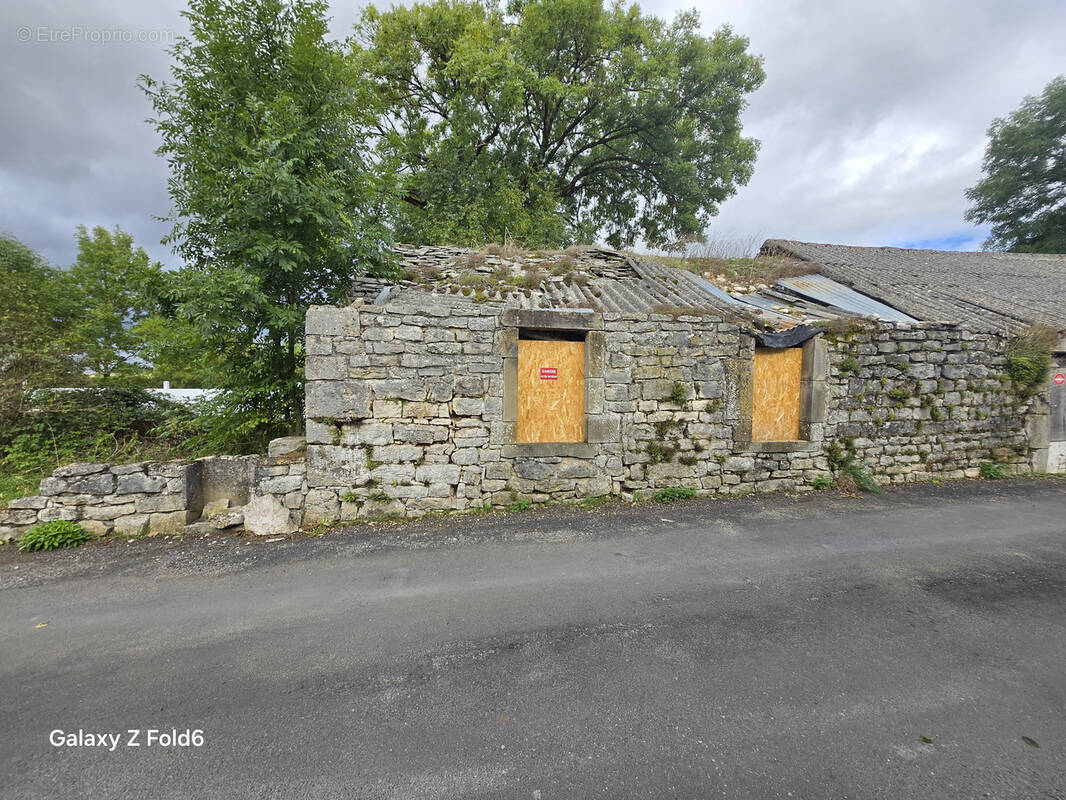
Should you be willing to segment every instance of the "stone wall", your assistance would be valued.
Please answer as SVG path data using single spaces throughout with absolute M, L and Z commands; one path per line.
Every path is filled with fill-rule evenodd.
M 1000 335 L 951 326 L 923 325 L 830 336 L 828 429 L 840 444 L 850 446 L 858 457 L 875 474 L 893 482 L 978 476 L 981 461 L 996 461 L 1008 471 L 1027 470 L 1034 456 L 1025 424 L 1038 400 L 1018 401 L 1007 373 L 1006 338 Z
M 0 540 L 18 538 L 34 523 L 70 519 L 97 536 L 112 533 L 134 537 L 153 531 L 163 533 L 200 532 L 208 530 L 245 527 L 261 534 L 288 531 L 300 525 L 305 494 L 303 440 L 285 439 L 271 442 L 272 453 L 264 456 L 214 457 L 190 461 L 127 464 L 81 463 L 61 467 L 40 482 L 39 495 L 12 500 L 0 512 Z
M 40 520 L 71 519 L 95 533 L 198 530 L 241 525 L 257 533 L 282 533 L 303 524 L 390 514 L 415 516 L 438 510 L 509 506 L 518 501 L 543 502 L 612 495 L 635 498 L 672 486 L 723 494 L 809 487 L 818 476 L 831 476 L 829 454 L 859 461 L 883 483 L 977 476 L 981 461 L 994 460 L 1010 473 L 1038 464 L 1042 444 L 1028 440 L 1040 417 L 1040 400 L 1017 402 L 1006 374 L 1006 339 L 996 334 L 934 324 L 828 331 L 805 344 L 800 442 L 751 442 L 752 376 L 756 340 L 749 326 L 709 316 L 662 314 L 634 315 L 504 309 L 475 302 L 397 302 L 312 308 L 307 317 L 307 449 L 295 438 L 273 441 L 268 455 L 153 464 L 79 464 L 63 467 L 41 482 L 40 496 L 17 499 L 0 512 L 0 535 L 10 539 Z M 517 348 L 521 330 L 577 332 L 585 341 L 585 441 L 565 444 L 516 444 Z
M 637 315 L 505 310 L 470 302 L 439 303 L 406 301 L 311 309 L 307 319 L 308 519 L 325 521 L 388 513 L 416 515 L 435 510 L 508 505 L 519 500 L 564 500 L 611 494 L 632 497 L 677 485 L 715 494 L 809 486 L 816 477 L 830 473 L 826 454 L 832 443 L 861 462 L 884 482 L 975 475 L 981 460 L 997 460 L 1012 468 L 1027 464 L 1024 406 L 1015 405 L 1006 376 L 1003 338 L 945 325 L 895 326 L 816 338 L 805 355 L 803 443 L 750 443 L 754 336 L 748 327 L 709 316 L 661 314 Z M 532 445 L 515 443 L 514 380 L 520 329 L 581 331 L 587 340 L 585 443 Z

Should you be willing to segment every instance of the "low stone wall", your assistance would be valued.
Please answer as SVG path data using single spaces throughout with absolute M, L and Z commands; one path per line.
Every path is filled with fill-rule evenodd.
M 170 533 L 244 527 L 259 533 L 290 531 L 301 524 L 306 490 L 302 439 L 283 439 L 271 443 L 272 454 L 265 456 L 212 457 L 191 461 L 128 464 L 80 463 L 61 467 L 40 482 L 39 495 L 12 500 L 0 512 L 0 539 L 18 538 L 34 523 L 70 519 L 97 536 L 112 533 L 134 537 L 150 532 Z

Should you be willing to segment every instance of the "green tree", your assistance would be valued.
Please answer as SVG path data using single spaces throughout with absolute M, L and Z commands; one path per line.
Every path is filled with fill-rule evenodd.
M 240 431 L 269 435 L 280 426 L 296 429 L 302 424 L 303 318 L 309 304 L 341 301 L 358 271 L 379 268 L 384 247 L 376 182 L 368 173 L 363 159 L 367 104 L 339 45 L 327 41 L 326 4 L 320 0 L 192 0 L 186 13 L 191 32 L 170 50 L 175 62 L 169 84 L 142 75 L 141 84 L 156 112 L 154 123 L 163 141 L 159 151 L 170 163 L 174 226 L 168 240 L 189 265 L 167 288 L 172 312 L 195 326 L 209 350 L 200 356 L 218 362 L 221 384 Z
M 984 244 L 988 248 L 1023 252 L 1066 253 L 1066 76 L 1059 76 L 1050 82 L 1039 97 L 1029 96 L 1009 117 L 996 119 L 988 129 L 989 140 L 983 160 L 984 179 L 965 193 L 973 205 L 965 215 L 968 220 L 991 225 L 991 234 Z
M 35 252 L 13 237 L 3 234 L 0 238 L 0 420 L 7 422 L 17 417 L 24 409 L 30 390 L 67 383 L 78 376 L 79 369 L 71 353 L 70 329 L 77 312 L 76 294 L 67 274 L 50 266 Z
M 747 52 L 747 40 L 722 27 L 709 38 L 700 34 L 698 14 L 681 12 L 670 24 L 619 3 L 604 7 L 602 0 L 511 0 L 504 9 L 491 0 L 437 0 L 382 12 L 368 6 L 358 26 L 353 61 L 370 82 L 377 105 L 378 152 L 382 169 L 396 176 L 400 201 L 395 216 L 397 239 L 476 243 L 511 238 L 524 243 L 553 245 L 603 236 L 614 245 L 630 245 L 638 236 L 653 244 L 698 236 L 723 202 L 751 177 L 758 142 L 742 136 L 739 116 L 746 98 L 765 79 L 760 59 Z
M 69 274 L 77 290 L 80 309 L 71 333 L 81 352 L 84 365 L 106 384 L 116 373 L 128 376 L 145 371 L 144 365 L 136 360 L 138 338 L 131 328 L 148 314 L 151 304 L 148 292 L 160 278 L 161 268 L 158 263 L 151 263 L 147 254 L 142 248 L 134 246 L 132 236 L 117 227 L 112 231 L 99 226 L 88 232 L 84 226 L 78 226 L 77 233 L 78 254 Z

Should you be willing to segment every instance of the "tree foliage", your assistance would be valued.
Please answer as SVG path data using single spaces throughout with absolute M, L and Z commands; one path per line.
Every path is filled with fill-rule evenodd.
M 0 420 L 6 425 L 24 410 L 30 390 L 66 382 L 76 377 L 79 371 L 70 330 L 79 310 L 70 276 L 46 263 L 37 253 L 13 237 L 0 235 Z
M 718 208 L 751 174 L 758 142 L 742 136 L 739 117 L 747 95 L 762 83 L 761 59 L 747 53 L 747 41 L 724 26 L 710 37 L 701 36 L 695 12 L 681 13 L 669 24 L 618 3 L 605 8 L 601 0 L 512 0 L 504 9 L 490 0 L 437 0 L 383 11 L 368 7 L 358 27 L 353 62 L 369 79 L 377 105 L 378 153 L 383 170 L 396 176 L 400 203 L 395 220 L 397 237 L 411 241 L 480 243 L 508 238 L 528 244 L 555 245 L 601 237 L 615 245 L 629 245 L 638 237 L 655 244 L 699 235 Z
M 1066 253 L 1066 76 L 1060 76 L 1050 82 L 1039 97 L 1029 96 L 1009 117 L 996 119 L 988 130 L 989 139 L 983 162 L 984 179 L 965 193 L 974 204 L 965 215 L 968 220 L 992 225 L 985 247 L 1022 252 Z
M 377 189 L 363 158 L 367 103 L 339 45 L 326 41 L 326 4 L 318 0 L 192 0 L 186 15 L 191 33 L 174 44 L 171 81 L 160 83 L 144 75 L 141 85 L 153 104 L 162 145 L 158 151 L 168 159 L 174 226 L 168 240 L 189 265 L 167 288 L 170 311 L 192 325 L 209 349 L 202 356 L 219 362 L 222 385 L 245 430 L 267 430 L 280 422 L 295 428 L 302 423 L 302 358 L 303 318 L 309 304 L 341 301 L 357 272 L 380 264 L 383 236 L 378 222 Z
M 161 266 L 157 263 L 151 263 L 147 254 L 142 248 L 134 246 L 132 236 L 117 227 L 112 231 L 99 226 L 89 233 L 83 225 L 77 228 L 78 254 L 69 274 L 75 288 L 78 311 L 71 333 L 79 349 L 83 365 L 106 384 L 117 372 L 128 378 L 135 373 L 145 373 L 145 364 L 136 360 L 136 352 L 140 343 L 133 326 L 149 314 L 151 288 L 161 280 Z

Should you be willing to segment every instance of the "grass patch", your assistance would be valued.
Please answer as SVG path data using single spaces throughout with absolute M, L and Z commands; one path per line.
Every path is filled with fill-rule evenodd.
M 679 500 L 691 498 L 697 496 L 697 490 L 686 487 L 666 487 L 655 493 L 651 498 L 657 502 L 671 502 Z
M 1001 479 L 1006 477 L 1006 474 L 1001 466 L 993 462 L 985 461 L 980 463 L 979 468 L 979 474 L 982 479 Z

